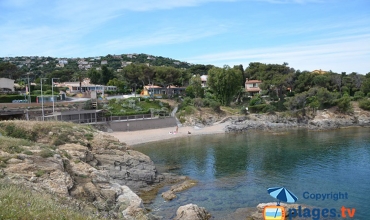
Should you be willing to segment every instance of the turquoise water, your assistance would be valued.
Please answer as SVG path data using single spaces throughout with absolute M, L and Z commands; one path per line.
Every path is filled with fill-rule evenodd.
M 160 195 L 148 206 L 153 212 L 167 219 L 173 218 L 178 207 L 189 203 L 193 203 L 206 208 L 216 219 L 224 219 L 238 208 L 255 207 L 259 203 L 277 201 L 267 193 L 267 187 L 284 186 L 295 194 L 298 198 L 297 203 L 323 208 L 335 208 L 338 215 L 342 206 L 349 208 L 356 208 L 355 219 L 367 219 L 370 211 L 369 199 L 370 193 L 370 128 L 349 128 L 332 131 L 322 131 L 318 132 L 303 130 L 290 131 L 285 133 L 255 132 L 232 134 L 222 134 L 202 136 L 189 136 L 185 138 L 153 143 L 139 146 L 135 149 L 151 157 L 160 172 L 170 172 L 187 176 L 200 182 L 197 186 L 178 194 L 178 198 L 166 203 Z M 347 193 L 349 199 L 333 199 L 317 200 L 304 197 L 304 192 L 326 194 Z M 168 189 L 164 188 L 160 193 Z

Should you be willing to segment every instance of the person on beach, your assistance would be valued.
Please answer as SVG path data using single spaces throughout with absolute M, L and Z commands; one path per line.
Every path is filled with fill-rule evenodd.
M 176 128 L 176 133 L 178 133 L 178 125 Z

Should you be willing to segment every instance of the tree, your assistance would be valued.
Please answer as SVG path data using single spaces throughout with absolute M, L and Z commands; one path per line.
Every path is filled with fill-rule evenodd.
M 124 68 L 122 72 L 123 76 L 123 77 L 128 83 L 133 91 L 136 93 L 136 87 L 142 83 L 141 79 L 140 81 L 141 74 L 139 65 L 134 64 L 130 64 Z
M 181 85 L 181 82 L 179 82 L 179 79 L 181 79 L 182 73 L 182 71 L 173 67 L 169 67 L 161 66 L 162 67 L 157 67 L 155 68 L 156 76 L 156 82 L 166 88 L 167 88 L 167 93 L 170 97 L 172 95 L 168 94 L 168 87 L 171 85 Z
M 127 86 L 127 82 L 119 80 L 116 78 L 110 80 L 109 81 L 107 84 L 109 86 L 116 86 L 117 88 L 117 92 L 121 93 L 125 93 L 126 88 Z
M 87 74 L 90 79 L 90 83 L 95 84 L 99 84 L 101 83 L 100 79 L 101 81 L 101 76 L 100 72 L 93 68 L 92 68 L 90 69 L 89 69 Z
M 81 71 L 77 71 L 79 72 L 75 72 L 73 75 L 74 80 L 77 80 L 79 83 L 79 89 L 81 93 L 82 91 L 82 84 L 84 77 L 85 79 L 86 73 L 87 72 Z
M 198 97 L 203 98 L 204 96 L 204 90 L 201 85 L 201 79 L 199 75 L 195 75 L 197 76 L 193 76 L 190 81 L 190 85 L 188 85 L 192 87 L 192 90 L 195 98 L 200 98 Z
M 0 78 L 2 77 L 12 79 L 17 79 L 21 76 L 21 72 L 18 70 L 17 66 L 11 63 L 7 62 L 5 63 L 0 63 Z
M 221 103 L 223 105 L 229 105 L 232 99 L 236 94 L 239 90 L 240 86 L 239 87 L 242 76 L 242 73 L 238 70 L 234 68 L 230 68 L 230 67 L 226 65 L 222 68 L 214 67 L 208 72 L 208 84 L 214 93 L 216 97 Z
M 106 85 L 109 81 L 110 80 L 114 78 L 114 76 L 113 72 L 109 67 L 108 69 L 107 65 L 103 65 L 102 67 L 101 74 L 101 80 L 100 80 L 103 85 Z

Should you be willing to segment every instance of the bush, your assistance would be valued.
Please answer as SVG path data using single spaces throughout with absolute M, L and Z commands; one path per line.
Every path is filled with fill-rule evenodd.
M 23 100 L 28 99 L 28 96 L 25 97 L 24 95 L 0 95 L 0 103 L 12 103 L 13 100 Z M 30 95 L 31 99 L 32 102 L 36 102 L 36 97 L 38 96 L 34 95 Z
M 203 99 L 201 98 L 195 98 L 194 101 L 194 106 L 197 107 L 203 107 L 204 105 Z
M 365 95 L 362 91 L 357 91 L 356 93 L 355 91 L 354 98 L 355 102 L 356 101 L 361 99 L 366 96 Z
M 44 158 L 52 157 L 54 156 L 54 152 L 49 149 L 44 149 L 40 151 L 39 155 Z
M 359 107 L 364 110 L 370 111 L 370 100 L 368 99 L 364 99 L 360 101 L 359 102 Z
M 36 141 L 37 139 L 37 135 L 36 131 L 28 131 L 22 128 L 16 126 L 15 124 L 11 123 L 7 123 L 1 124 L 0 122 L 0 128 L 3 127 L 7 136 L 15 138 L 26 139 L 32 141 Z
M 221 112 L 220 106 L 222 105 L 217 101 L 212 100 L 210 103 L 210 107 L 216 112 Z
M 339 111 L 344 113 L 348 112 L 352 110 L 351 100 L 349 96 L 348 95 L 344 95 L 342 98 L 338 99 L 336 103 L 337 103 L 338 109 Z
M 184 110 L 185 110 L 185 114 L 188 115 L 195 113 L 194 112 L 194 110 L 192 106 L 186 106 Z
M 263 111 L 266 107 L 267 109 L 267 104 L 258 104 L 260 105 L 249 106 L 249 111 L 252 113 L 261 113 L 265 112 Z

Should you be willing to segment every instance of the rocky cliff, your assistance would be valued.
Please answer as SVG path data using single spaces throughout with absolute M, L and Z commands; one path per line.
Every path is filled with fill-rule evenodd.
M 333 129 L 352 126 L 370 126 L 370 112 L 361 110 L 357 107 L 355 107 L 353 112 L 348 114 L 342 114 L 335 111 L 335 109 L 323 110 L 317 111 L 313 114 L 298 117 L 294 117 L 286 113 L 264 114 L 249 114 L 243 117 L 231 118 L 231 124 L 225 127 L 225 132 L 235 132 L 246 131 L 251 129 L 260 130 L 278 130 L 294 128 L 305 128 L 313 130 L 322 130 Z
M 87 126 L 82 126 L 70 123 L 56 122 L 13 121 L 0 122 L 0 178 L 16 184 L 21 184 L 36 191 L 47 191 L 57 196 L 70 199 L 82 209 L 88 207 L 99 212 L 103 216 L 108 216 L 112 218 L 139 219 L 149 219 L 141 198 L 135 194 L 141 190 L 152 190 L 155 186 L 169 182 L 176 182 L 179 178 L 169 175 L 160 175 L 149 157 L 139 152 L 132 150 L 125 144 L 112 137 Z

